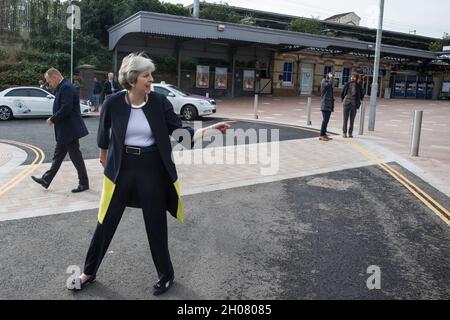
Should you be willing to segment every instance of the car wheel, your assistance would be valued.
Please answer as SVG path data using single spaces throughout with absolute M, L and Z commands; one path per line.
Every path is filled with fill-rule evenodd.
M 9 107 L 5 106 L 0 106 L 0 120 L 5 121 L 12 119 L 13 115 L 12 111 Z
M 197 110 L 194 106 L 190 105 L 187 105 L 183 107 L 181 111 L 181 116 L 182 116 L 184 120 L 189 121 L 195 120 L 197 118 L 198 114 Z

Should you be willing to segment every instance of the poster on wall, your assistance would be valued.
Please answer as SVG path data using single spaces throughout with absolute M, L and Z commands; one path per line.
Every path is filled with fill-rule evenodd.
M 444 82 L 442 88 L 442 92 L 446 93 L 450 93 L 450 82 Z
M 246 91 L 254 91 L 255 79 L 255 71 L 253 70 L 244 70 L 243 81 L 243 90 Z
M 226 90 L 227 88 L 227 68 L 220 68 L 216 67 L 215 72 L 215 89 L 221 89 Z
M 198 65 L 197 67 L 196 78 L 196 87 L 199 88 L 209 88 L 209 66 L 202 66 Z

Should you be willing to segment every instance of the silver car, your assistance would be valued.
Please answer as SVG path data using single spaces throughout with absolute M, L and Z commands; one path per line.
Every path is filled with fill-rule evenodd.
M 55 96 L 52 94 L 42 89 L 35 87 L 15 87 L 4 90 L 0 92 L 0 120 L 6 121 L 14 118 L 37 117 L 48 117 L 52 115 L 53 104 Z M 80 101 L 80 110 L 82 115 L 86 115 L 90 110 L 89 104 Z

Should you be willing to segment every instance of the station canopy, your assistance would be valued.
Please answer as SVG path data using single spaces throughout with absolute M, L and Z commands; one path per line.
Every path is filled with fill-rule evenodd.
M 170 53 L 180 43 L 199 40 L 220 44 L 224 46 L 235 47 L 254 45 L 280 52 L 314 52 L 326 56 L 351 56 L 357 58 L 374 58 L 375 44 L 370 42 L 311 34 L 253 26 L 200 19 L 189 17 L 171 15 L 142 11 L 133 15 L 109 29 L 109 50 L 128 51 L 128 52 L 150 47 L 162 54 Z M 438 53 L 424 50 L 391 45 L 382 45 L 381 52 L 382 59 L 394 63 L 408 63 L 432 65 L 440 60 Z M 162 39 L 173 40 L 163 44 Z

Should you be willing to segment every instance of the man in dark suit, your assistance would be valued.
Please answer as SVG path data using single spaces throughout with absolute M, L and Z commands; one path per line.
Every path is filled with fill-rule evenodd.
M 113 94 L 121 90 L 120 86 L 118 82 L 114 80 L 114 73 L 110 72 L 109 74 L 108 72 L 108 79 L 104 82 L 103 89 L 103 101 L 105 101 L 107 99 Z
M 32 176 L 32 179 L 47 189 L 58 171 L 67 153 L 69 153 L 70 158 L 78 173 L 79 183 L 78 187 L 72 190 L 73 193 L 81 192 L 89 189 L 89 181 L 84 161 L 80 150 L 79 139 L 89 134 L 81 115 L 79 97 L 74 86 L 70 82 L 64 78 L 58 70 L 51 68 L 45 74 L 45 78 L 50 87 L 55 93 L 55 100 L 53 106 L 53 115 L 45 121 L 51 127 L 54 123 L 56 141 L 56 145 L 51 168 L 40 178 Z

